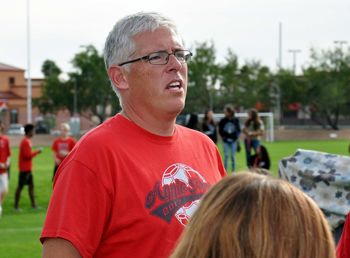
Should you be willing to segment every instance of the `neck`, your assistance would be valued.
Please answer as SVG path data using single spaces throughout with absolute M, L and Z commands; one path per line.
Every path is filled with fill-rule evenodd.
M 144 115 L 140 116 L 139 114 L 124 110 L 123 110 L 119 113 L 127 119 L 144 129 L 154 134 L 162 136 L 172 136 L 174 131 L 175 125 L 176 115 L 174 118 L 164 119 L 160 119 L 151 115 Z

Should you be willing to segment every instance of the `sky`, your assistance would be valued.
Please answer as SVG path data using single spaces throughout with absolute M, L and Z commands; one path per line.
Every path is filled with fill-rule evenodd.
M 333 48 L 337 45 L 334 41 L 348 41 L 343 45 L 344 49 L 350 47 L 350 0 L 218 0 L 214 1 L 202 0 L 179 0 L 175 1 L 157 0 L 64 0 L 56 1 L 48 0 L 0 0 L 0 63 L 4 63 L 27 70 L 28 64 L 27 17 L 27 5 L 29 1 L 30 47 L 30 73 L 32 78 L 42 78 L 41 67 L 44 61 L 48 59 L 53 60 L 65 74 L 73 70 L 71 62 L 75 54 L 83 50 L 83 46 L 92 44 L 102 53 L 105 40 L 107 35 L 117 20 L 127 15 L 141 11 L 157 11 L 174 20 L 178 27 L 179 31 L 186 43 L 186 47 L 193 50 L 197 43 L 208 42 L 213 42 L 216 50 L 217 62 L 224 63 L 229 48 L 237 55 L 241 65 L 248 61 L 256 60 L 270 67 L 273 71 L 277 69 L 277 65 L 279 58 L 279 24 L 282 24 L 282 68 L 293 68 L 293 55 L 289 50 L 301 50 L 296 55 L 296 62 L 297 72 L 301 72 L 301 67 L 309 64 L 310 48 L 314 48 L 320 51 Z

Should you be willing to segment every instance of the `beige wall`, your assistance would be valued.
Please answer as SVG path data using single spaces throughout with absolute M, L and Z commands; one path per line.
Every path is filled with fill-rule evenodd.
M 4 97 L 8 96 L 8 99 L 3 99 L 6 103 L 8 109 L 0 112 L 0 118 L 4 124 L 6 128 L 10 125 L 10 114 L 11 110 L 17 110 L 18 114 L 18 123 L 25 124 L 27 121 L 27 81 L 24 76 L 26 71 L 19 69 L 17 70 L 0 70 L 0 92 L 2 92 Z M 32 78 L 32 98 L 34 99 L 42 96 L 43 79 Z M 92 122 L 90 118 L 92 114 L 86 111 L 80 118 L 80 126 L 81 130 L 86 131 L 94 127 L 95 126 Z M 61 122 L 66 122 L 70 121 L 70 114 L 68 110 L 62 110 L 64 111 L 59 111 L 56 117 L 56 127 L 58 128 Z M 41 116 L 37 107 L 32 107 L 32 119 L 33 123 L 35 122 L 37 117 Z M 9 80 L 12 76 L 15 80 L 14 85 L 10 85 Z
M 5 101 L 7 105 L 7 110 L 2 112 L 1 117 L 2 118 L 6 128 L 10 123 L 10 114 L 11 110 L 17 110 L 18 114 L 18 123 L 25 124 L 27 121 L 27 81 L 24 76 L 24 70 L 0 70 L 0 91 L 4 93 L 3 101 Z M 42 89 L 43 79 L 32 79 L 32 98 L 39 98 L 42 94 Z M 32 116 L 34 122 L 35 118 L 40 115 L 37 107 L 33 107 L 32 112 Z M 14 84 L 10 85 L 9 78 L 14 77 Z M 8 97 L 6 100 L 6 95 Z
M 0 91 L 10 91 L 10 89 L 9 78 L 12 77 L 15 79 L 15 85 L 25 85 L 24 73 L 25 72 L 20 70 L 16 71 L 9 71 L 5 70 L 7 71 L 0 71 Z
M 10 88 L 13 93 L 23 98 L 26 98 L 27 96 L 27 85 L 25 84 L 21 85 L 15 85 Z M 32 98 L 37 98 L 41 96 L 42 94 L 42 86 L 37 84 L 35 85 L 32 84 Z

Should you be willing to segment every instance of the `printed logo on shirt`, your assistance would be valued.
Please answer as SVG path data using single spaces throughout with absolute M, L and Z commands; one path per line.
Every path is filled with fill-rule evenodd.
M 68 143 L 64 142 L 62 142 L 58 144 L 58 150 L 61 151 L 68 151 L 69 150 L 69 146 Z
M 164 172 L 161 182 L 158 181 L 146 197 L 145 204 L 146 208 L 150 210 L 151 214 L 160 218 L 169 223 L 175 217 L 182 225 L 186 225 L 189 219 L 197 208 L 199 204 L 201 196 L 207 191 L 210 186 L 202 175 L 191 167 L 180 163 L 176 163 L 168 167 Z
M 224 126 L 223 131 L 227 133 L 227 134 L 231 134 L 235 132 L 236 131 L 236 127 L 234 123 L 232 122 L 227 122 Z

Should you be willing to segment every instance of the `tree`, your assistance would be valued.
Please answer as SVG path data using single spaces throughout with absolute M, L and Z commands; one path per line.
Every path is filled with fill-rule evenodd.
M 68 80 L 64 81 L 60 78 L 61 74 L 61 70 L 52 60 L 46 60 L 43 64 L 42 69 L 45 79 L 42 97 L 34 101 L 42 113 L 55 113 L 61 109 L 67 108 L 71 114 L 77 113 L 84 114 L 84 111 L 89 111 L 94 115 L 98 116 L 101 122 L 108 116 L 107 110 L 111 107 L 115 112 L 118 108 L 118 100 L 111 88 L 106 71 L 103 58 L 93 45 L 84 46 L 84 50 L 76 54 L 72 60 L 75 71 L 68 73 Z
M 245 109 L 249 109 L 255 107 L 261 110 L 269 110 L 271 105 L 270 91 L 271 77 L 272 77 L 268 67 L 262 66 L 260 62 L 256 61 L 250 61 L 252 62 L 247 62 L 240 68 L 239 73 L 239 100 L 238 104 Z
M 280 105 L 281 111 L 288 112 L 290 104 L 298 103 L 302 108 L 309 106 L 308 98 L 305 86 L 305 79 L 299 76 L 295 76 L 294 71 L 287 69 L 280 69 L 275 75 L 273 79 L 274 86 L 273 93 L 273 101 L 275 106 Z M 283 116 L 283 112 L 279 115 Z
M 99 54 L 96 48 L 92 44 L 84 47 L 83 51 L 75 55 L 72 61 L 73 66 L 76 71 L 69 74 L 69 79 L 68 83 L 74 90 L 79 98 L 75 108 L 78 113 L 89 110 L 95 115 L 99 117 L 101 122 L 109 115 L 106 112 L 108 106 L 112 106 L 114 111 L 118 109 L 118 99 L 112 90 L 110 84 L 105 68 L 103 56 Z M 70 104 L 69 110 L 73 111 L 74 107 Z
M 226 58 L 226 63 L 220 66 L 220 71 L 219 75 L 220 83 L 220 88 L 219 92 L 221 107 L 221 111 L 225 104 L 230 103 L 236 105 L 240 105 L 240 99 L 242 92 L 240 85 L 239 68 L 238 59 L 237 57 L 230 48 L 228 51 L 228 55 Z
M 349 114 L 350 100 L 350 53 L 344 53 L 341 48 L 334 49 L 318 52 L 312 48 L 311 53 L 311 65 L 303 71 L 309 104 L 313 107 L 312 118 L 315 121 L 325 126 L 327 124 L 333 129 L 338 130 L 339 115 L 344 114 Z
M 54 114 L 58 110 L 67 107 L 69 104 L 69 100 L 72 99 L 72 94 L 69 86 L 70 85 L 60 79 L 61 69 L 57 66 L 55 62 L 51 60 L 45 60 L 42 66 L 42 71 L 44 75 L 43 93 L 41 97 L 33 100 L 33 104 L 39 108 L 40 112 L 44 114 L 44 115 L 49 113 Z
M 216 58 L 214 44 L 205 42 L 203 43 L 197 43 L 196 48 L 194 52 L 194 56 L 188 65 L 189 67 L 189 79 L 187 97 L 186 103 L 185 112 L 194 112 L 203 111 L 208 108 L 213 108 L 214 105 L 213 100 L 215 93 L 215 86 L 217 81 L 218 75 L 218 67 L 215 61 Z

